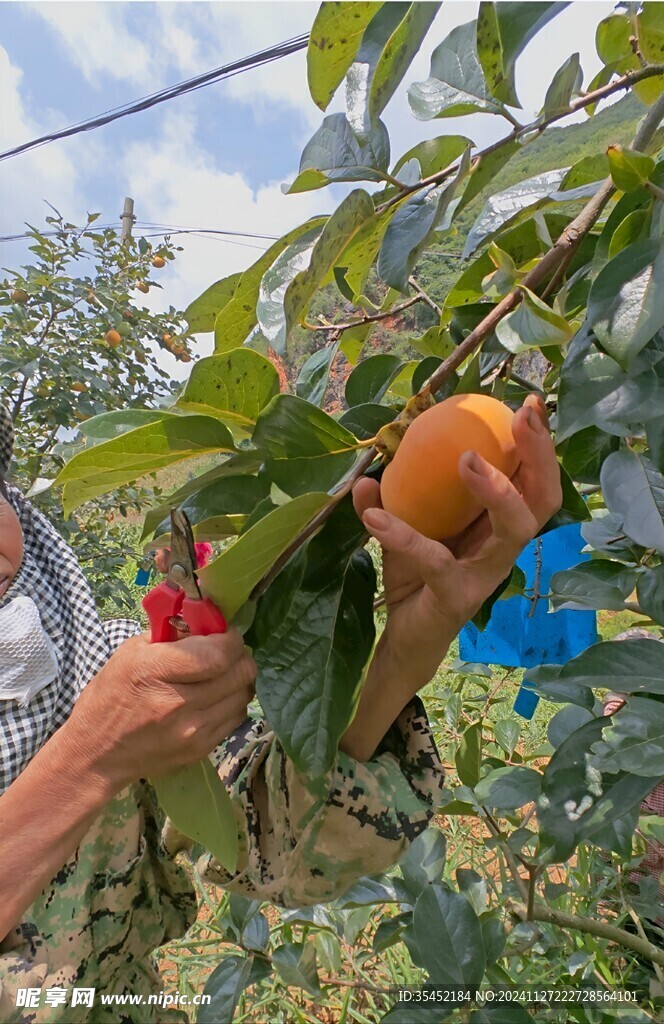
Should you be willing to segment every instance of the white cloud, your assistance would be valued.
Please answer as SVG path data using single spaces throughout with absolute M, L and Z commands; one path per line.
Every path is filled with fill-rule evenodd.
M 155 63 L 149 47 L 131 31 L 127 24 L 127 15 L 131 5 L 120 3 L 75 3 L 55 1 L 25 5 L 50 26 L 72 64 L 79 69 L 90 83 L 98 87 L 105 76 L 126 80 L 142 87 L 161 79 L 162 73 L 160 65 Z
M 280 235 L 316 213 L 330 211 L 331 198 L 320 193 L 286 196 L 281 193 L 280 182 L 271 182 L 255 192 L 240 172 L 226 174 L 215 167 L 214 156 L 198 142 L 197 126 L 189 116 L 170 111 L 166 114 L 160 139 L 130 145 L 124 154 L 121 169 L 128 193 L 134 197 L 137 219 L 150 222 Z M 184 249 L 175 262 L 153 276 L 164 288 L 150 293 L 147 301 L 154 308 L 164 308 L 171 304 L 182 309 L 216 280 L 245 268 L 260 257 L 262 248 L 250 248 L 217 239 L 185 235 L 173 237 L 184 245 Z M 201 341 L 200 352 L 209 352 L 211 343 L 209 336 Z M 271 243 L 255 241 L 256 246 L 266 247 Z M 240 243 L 250 244 L 252 239 L 236 239 Z
M 2 212 L 2 233 L 20 233 L 26 220 L 38 226 L 49 211 L 43 200 L 53 203 L 67 218 L 85 218 L 85 201 L 81 187 L 82 177 L 92 169 L 99 152 L 95 143 L 88 141 L 84 147 L 79 140 L 73 139 L 66 145 L 51 145 L 9 158 L 0 164 L 0 208 Z M 23 92 L 23 72 L 12 64 L 6 51 L 0 47 L 0 93 L 2 97 L 2 117 L 0 121 L 0 149 L 6 150 L 42 134 L 54 123 L 62 123 L 62 114 L 50 110 L 41 111 L 39 121 L 32 115 L 26 103 Z M 12 266 L 24 260 L 15 258 L 21 243 L 12 242 L 3 244 L 2 260 L 3 266 Z

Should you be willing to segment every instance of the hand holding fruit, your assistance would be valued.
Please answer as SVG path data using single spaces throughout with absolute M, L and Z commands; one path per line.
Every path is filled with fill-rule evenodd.
M 432 539 L 382 509 L 380 484 L 365 477 L 352 490 L 356 509 L 369 531 L 383 547 L 383 569 L 388 619 L 382 645 L 417 689 L 433 676 L 452 638 L 509 573 L 518 554 L 560 506 L 562 500 L 559 469 L 548 428 L 544 406 L 538 397 L 531 394 L 511 422 L 514 452 L 506 441 L 502 414 L 496 431 L 498 438 L 493 448 L 502 450 L 503 465 L 509 474 L 518 465 L 510 478 L 472 450 L 465 451 L 458 460 L 458 481 L 467 495 L 461 517 L 462 530 L 454 537 Z M 459 449 L 459 438 L 450 437 L 446 448 L 444 437 L 434 439 L 434 449 L 445 456 Z M 443 407 L 443 403 L 422 414 L 414 423 L 423 431 L 426 417 Z M 483 511 L 468 525 L 464 515 L 468 510 Z M 445 508 L 446 493 L 433 497 Z M 417 468 L 417 488 L 426 467 Z M 433 465 L 429 474 L 429 488 L 436 475 Z M 463 447 L 468 443 L 464 430 Z

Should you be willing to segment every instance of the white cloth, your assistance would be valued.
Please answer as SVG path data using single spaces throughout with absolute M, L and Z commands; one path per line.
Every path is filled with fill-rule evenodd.
M 25 708 L 32 698 L 58 675 L 58 661 L 55 646 L 44 628 L 35 602 L 29 596 L 19 596 L 0 609 L 0 700 L 13 700 Z

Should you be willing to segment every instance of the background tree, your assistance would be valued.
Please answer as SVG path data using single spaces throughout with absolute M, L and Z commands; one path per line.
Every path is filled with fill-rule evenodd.
M 514 65 L 527 42 L 561 7 L 551 3 L 480 4 L 479 18 L 453 30 L 433 52 L 429 79 L 409 85 L 410 108 L 422 120 L 484 111 L 502 120 L 504 136 L 480 152 L 468 138 L 443 133 L 393 160 L 381 113 L 401 82 L 432 23 L 439 4 L 323 3 L 312 28 L 308 59 L 310 93 L 323 111 L 343 82 L 347 112 L 328 115 L 305 148 L 292 192 L 320 188 L 331 182 L 370 183 L 349 192 L 330 216 L 314 218 L 280 238 L 252 267 L 212 284 L 185 312 L 190 332 L 215 331 L 215 354 L 197 363 L 176 405 L 137 426 L 123 411 L 96 418 L 82 429 L 105 441 L 76 455 L 59 474 L 66 510 L 165 465 L 204 451 L 218 455 L 217 466 L 170 497 L 188 511 L 199 535 L 232 540 L 200 576 L 209 595 L 247 632 L 259 665 L 258 697 L 285 750 L 314 786 L 324 786 L 374 642 L 375 579 L 362 526 L 352 512 L 349 491 L 362 473 L 381 473 L 387 427 L 416 395 L 419 408 L 459 391 L 491 394 L 516 407 L 534 387 L 542 393 L 555 423 L 564 494 L 562 511 L 544 528 L 580 521 L 593 560 L 553 578 L 553 607 L 636 609 L 651 632 L 645 637 L 596 644 L 564 666 L 543 666 L 531 674 L 541 694 L 560 704 L 540 752 L 520 754 L 513 722 L 499 728 L 491 714 L 500 687 L 479 686 L 469 695 L 466 674 L 439 696 L 439 712 L 450 725 L 455 772 L 441 812 L 448 818 L 477 817 L 498 860 L 492 874 L 452 873 L 445 865 L 444 839 L 432 831 L 393 878 L 363 881 L 340 909 L 397 902 L 400 914 L 380 934 L 385 946 L 405 942 L 417 978 L 448 985 L 537 980 L 615 986 L 635 980 L 645 987 L 640 1004 L 648 1007 L 648 979 L 664 977 L 656 878 L 629 885 L 641 801 L 664 776 L 664 646 L 655 640 L 664 620 L 664 295 L 662 117 L 664 113 L 664 28 L 661 4 L 630 5 L 601 22 L 596 39 L 602 70 L 584 90 L 578 54 L 572 54 L 554 76 L 537 119 L 524 125 L 514 85 Z M 453 230 L 476 197 L 549 126 L 627 89 L 642 103 L 640 123 L 628 147 L 621 138 L 587 150 L 579 161 L 524 179 L 490 200 L 466 231 L 463 266 L 443 295 L 430 296 L 418 279 L 423 253 Z M 316 995 L 321 986 L 314 935 L 286 931 L 278 949 L 265 939 L 256 908 L 235 905 L 229 926 L 243 951 L 216 971 L 208 986 L 217 1001 L 209 1019 L 231 1019 L 243 987 L 268 985 L 274 973 Z M 409 339 L 418 359 L 398 351 L 363 354 L 368 333 L 381 323 L 385 339 L 403 311 L 422 305 L 436 316 L 431 327 Z M 291 393 L 280 392 L 277 370 L 261 352 L 283 353 L 301 330 L 316 340 Z M 354 366 L 345 384 L 343 411 L 324 412 L 328 382 L 342 355 Z M 319 291 L 333 284 L 344 301 L 343 318 L 312 321 Z M 556 888 L 556 865 L 585 864 L 588 888 Z M 615 1003 L 597 1014 L 583 1006 L 563 1010 L 564 1020 L 628 1019 Z M 605 687 L 629 694 L 626 707 L 604 718 L 598 695 Z M 186 809 L 208 823 L 204 791 L 191 782 Z M 417 1019 L 437 1023 L 456 1011 L 450 1005 L 423 1008 Z M 148 514 L 145 533 L 163 530 L 166 502 Z M 412 1024 L 412 1007 L 395 1007 L 382 1019 Z M 176 821 L 180 810 L 167 785 L 159 793 Z M 487 1008 L 472 1010 L 472 1021 L 504 1019 Z M 511 1021 L 531 1019 L 525 1008 L 510 1005 Z M 601 893 L 589 880 L 614 871 Z M 204 839 L 213 851 L 220 841 L 213 830 Z M 640 1008 L 633 1020 L 652 1019 Z
M 155 249 L 144 239 L 122 243 L 115 229 L 95 229 L 96 214 L 91 214 L 84 228 L 69 223 L 55 210 L 44 232 L 30 227 L 32 262 L 0 283 L 0 399 L 11 411 L 17 438 L 12 470 L 15 479 L 57 523 L 64 536 L 72 544 L 102 603 L 109 600 L 128 606 L 134 600 L 119 575 L 128 558 L 133 559 L 136 553 L 121 518 L 128 509 L 139 510 L 154 494 L 154 485 L 135 485 L 82 507 L 75 517 L 63 517 L 59 493 L 48 487 L 70 453 L 82 445 L 73 439 L 72 428 L 109 409 L 133 410 L 134 422 L 145 420 L 147 408 L 170 401 L 177 386 L 156 359 L 155 343 L 185 362 L 191 358 L 185 342 L 176 337 L 185 326 L 174 308 L 156 315 L 136 301 L 152 287 L 162 287 L 156 279 L 178 251 L 167 238 Z M 94 428 L 86 434 L 86 444 L 94 443 Z

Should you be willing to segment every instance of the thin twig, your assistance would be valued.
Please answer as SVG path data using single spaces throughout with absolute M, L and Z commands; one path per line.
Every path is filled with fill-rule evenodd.
M 442 317 L 442 309 L 428 294 L 412 275 L 408 280 L 409 285 L 413 288 L 421 298 L 432 310 L 439 318 Z
M 570 914 L 555 910 L 538 903 L 532 907 L 532 920 L 554 924 L 562 928 L 575 930 L 609 940 L 648 958 L 653 964 L 664 966 L 664 952 L 651 942 L 607 922 Z M 529 919 L 527 906 L 509 900 L 507 910 L 520 920 L 525 921 Z
M 301 326 L 310 331 L 332 331 L 340 333 L 353 328 L 376 322 L 395 316 L 419 302 L 424 300 L 422 296 L 417 295 L 388 310 L 382 311 L 375 314 L 365 315 L 354 320 L 343 324 L 326 324 L 316 325 L 305 322 L 302 322 Z

